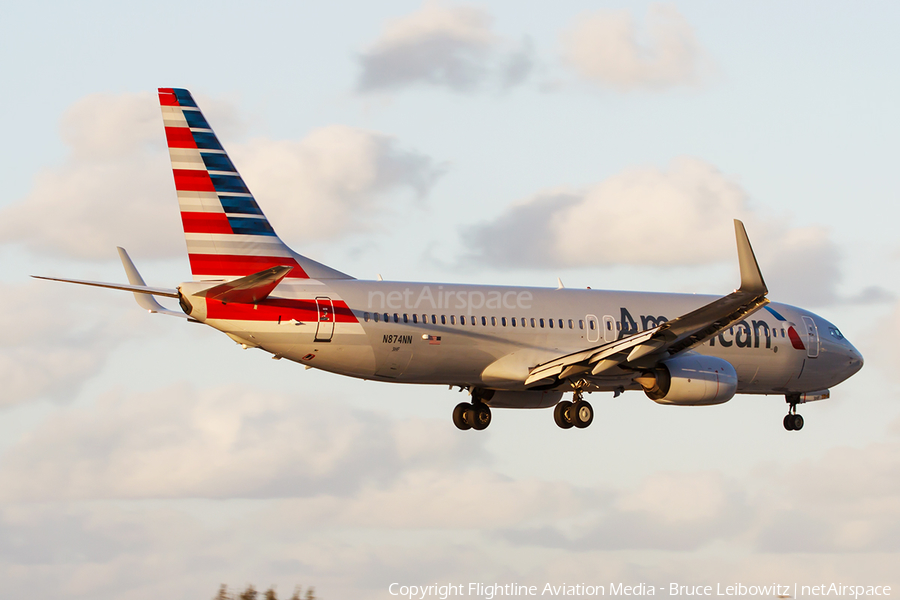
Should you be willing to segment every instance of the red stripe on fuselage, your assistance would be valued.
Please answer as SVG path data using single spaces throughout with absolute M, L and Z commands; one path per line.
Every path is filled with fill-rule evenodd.
M 182 212 L 181 215 L 185 233 L 201 233 L 224 234 L 232 234 L 233 232 L 227 217 L 224 213 L 194 212 Z
M 288 257 L 276 257 L 241 255 L 209 254 L 189 254 L 192 273 L 196 275 L 223 276 L 244 276 L 257 273 L 273 266 L 290 266 L 294 269 L 288 273 L 286 277 L 291 278 L 308 278 L 308 276 L 295 259 Z
M 306 323 L 318 323 L 318 313 L 315 300 L 300 300 L 278 299 L 264 299 L 256 304 L 224 303 L 217 300 L 207 299 L 207 319 L 278 322 L 279 318 L 286 327 L 291 319 Z M 340 300 L 333 300 L 334 312 L 334 322 L 341 323 L 357 323 L 358 321 L 346 303 Z
M 185 127 L 165 127 L 165 132 L 167 143 L 169 148 L 197 148 L 194 138 L 189 128 Z
M 175 181 L 176 190 L 182 191 L 216 192 L 207 170 L 172 169 Z

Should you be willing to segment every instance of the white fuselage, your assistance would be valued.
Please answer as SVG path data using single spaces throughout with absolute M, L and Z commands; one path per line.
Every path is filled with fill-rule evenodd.
M 256 305 L 225 305 L 191 295 L 212 285 L 205 282 L 188 282 L 180 287 L 192 306 L 192 317 L 226 333 L 239 342 L 312 367 L 359 378 L 408 383 L 474 386 L 500 390 L 524 390 L 524 381 L 532 367 L 553 358 L 642 331 L 708 303 L 715 297 L 702 295 L 348 280 L 306 280 L 284 280 L 270 297 Z M 738 376 L 738 393 L 761 394 L 803 393 L 829 388 L 848 378 L 862 366 L 861 356 L 830 322 L 806 310 L 774 302 L 692 349 L 697 353 L 719 357 L 733 364 Z M 639 389 L 632 371 L 617 369 L 592 379 L 594 390 Z

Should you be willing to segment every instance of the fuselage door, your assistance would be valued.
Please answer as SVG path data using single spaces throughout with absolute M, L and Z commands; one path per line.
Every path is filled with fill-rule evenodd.
M 819 353 L 819 337 L 815 320 L 807 316 L 801 316 L 807 332 L 807 349 L 809 358 L 816 358 Z
M 597 317 L 594 315 L 586 315 L 586 329 L 587 327 L 586 336 L 588 342 L 597 342 L 600 337 L 600 326 Z
M 606 314 L 603 318 L 603 336 L 605 342 L 611 342 L 616 340 L 617 335 L 615 317 Z
M 316 297 L 317 316 L 318 314 L 315 341 L 320 342 L 324 342 L 331 341 L 334 330 L 334 309 L 332 300 L 328 297 Z

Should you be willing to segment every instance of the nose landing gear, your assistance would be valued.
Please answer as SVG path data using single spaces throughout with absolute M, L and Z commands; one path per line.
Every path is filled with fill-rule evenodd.
M 796 407 L 800 399 L 799 394 L 788 394 L 786 397 L 786 401 L 790 406 L 788 414 L 783 418 L 783 425 L 786 431 L 798 431 L 802 429 L 804 424 L 804 420 L 802 416 L 796 413 Z

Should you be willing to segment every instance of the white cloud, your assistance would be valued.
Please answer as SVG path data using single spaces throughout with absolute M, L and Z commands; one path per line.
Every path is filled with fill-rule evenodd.
M 31 192 L 23 200 L 0 211 L 0 243 L 19 243 L 34 252 L 88 259 L 114 259 L 116 245 L 126 247 L 134 256 L 169 257 L 184 255 L 183 235 L 157 99 L 152 94 L 91 95 L 73 105 L 62 118 L 61 133 L 70 150 L 64 162 L 38 174 Z M 401 148 L 397 140 L 389 136 L 343 126 L 318 128 L 300 141 L 256 139 L 244 144 L 223 141 L 254 192 L 260 191 L 262 210 L 272 212 L 279 232 L 300 239 L 326 239 L 357 231 L 391 205 L 385 200 L 410 189 L 413 197 L 421 200 L 444 171 L 427 156 Z M 224 116 L 224 129 L 232 129 L 229 107 L 209 101 L 214 111 Z
M 545 267 L 577 267 L 618 264 L 637 265 L 663 265 L 704 264 L 718 261 L 725 245 L 733 245 L 732 218 L 752 219 L 748 196 L 736 182 L 705 161 L 687 157 L 674 159 L 667 170 L 650 167 L 631 168 L 583 190 L 553 189 L 540 192 L 533 197 L 514 205 L 492 222 L 479 227 L 465 237 L 480 259 L 488 258 L 498 264 Z
M 73 309 L 73 299 L 78 295 L 71 289 L 62 291 L 59 287 L 67 284 L 34 281 L 21 285 L 0 284 L 0 328 L 4 333 L 4 342 L 0 347 L 0 381 L 4 382 L 0 396 L 0 407 L 17 404 L 38 398 L 69 400 L 75 396 L 84 382 L 99 371 L 110 354 L 124 337 L 125 324 L 121 319 L 111 318 L 107 300 L 98 297 L 90 305 L 78 304 Z M 133 329 L 128 333 L 132 337 L 138 333 Z
M 115 246 L 124 246 L 136 254 L 145 256 L 174 255 L 184 249 L 171 176 L 166 155 L 165 142 L 159 109 L 154 94 L 144 93 L 116 95 L 95 94 L 78 101 L 63 116 L 60 127 L 62 137 L 70 151 L 63 164 L 45 169 L 37 175 L 31 192 L 23 200 L 0 211 L 0 241 L 21 243 L 30 250 L 43 254 L 62 254 L 76 258 L 105 259 L 115 258 Z
M 630 10 L 602 10 L 580 16 L 573 28 L 562 35 L 564 57 L 583 78 L 622 91 L 638 89 L 660 89 L 698 83 L 703 77 L 708 61 L 689 24 L 674 6 L 656 4 L 648 8 L 646 42 L 641 41 Z
M 395 89 L 418 84 L 444 87 L 457 91 L 471 91 L 491 82 L 507 88 L 526 79 L 533 68 L 531 45 L 527 41 L 518 49 L 504 50 L 509 44 L 491 31 L 492 19 L 488 12 L 476 6 L 447 6 L 427 1 L 418 11 L 390 22 L 370 48 L 359 56 L 362 71 L 356 87 L 361 92 Z
M 673 159 L 667 169 L 635 166 L 584 189 L 550 188 L 511 206 L 496 218 L 462 234 L 470 254 L 463 259 L 476 264 L 498 267 L 548 268 L 577 268 L 619 265 L 662 267 L 711 264 L 735 259 L 733 218 L 745 223 L 773 299 L 816 307 L 844 300 L 838 296 L 840 251 L 822 227 L 790 227 L 785 217 L 766 213 L 754 207 L 748 195 L 737 182 L 706 161 L 686 156 Z
M 394 137 L 344 126 L 335 125 L 314 130 L 300 141 L 259 139 L 236 145 L 229 153 L 278 233 L 287 240 L 328 239 L 370 228 L 384 216 L 394 214 L 395 203 L 387 202 L 387 198 L 395 198 L 398 190 L 408 190 L 417 201 L 423 199 L 444 171 L 444 167 L 436 164 L 428 157 L 419 153 L 402 149 Z
M 744 477 L 710 471 L 657 473 L 614 487 L 602 484 L 585 488 L 549 479 L 504 476 L 491 466 L 488 437 L 459 433 L 444 419 L 390 419 L 309 400 L 230 387 L 204 392 L 185 387 L 170 387 L 142 394 L 110 394 L 90 407 L 64 408 L 4 454 L 0 467 L 4 503 L 0 507 L 0 576 L 7 590 L 36 590 L 38 597 L 149 598 L 178 593 L 212 595 L 221 582 L 236 586 L 279 584 L 279 594 L 298 584 L 315 585 L 323 597 L 381 598 L 389 581 L 516 581 L 540 585 L 596 577 L 603 583 L 737 581 L 759 583 L 787 577 L 802 583 L 835 576 L 884 584 L 897 555 L 898 443 L 875 444 L 859 449 L 837 448 L 819 457 L 778 468 L 763 465 L 760 475 Z
M 368 413 L 357 413 L 338 407 L 323 408 L 318 402 L 231 388 L 198 392 L 187 386 L 178 386 L 147 393 L 126 395 L 121 390 L 107 393 L 93 407 L 68 409 L 35 429 L 1 459 L 0 467 L 5 483 L 0 496 L 20 500 L 205 497 L 203 498 L 341 496 L 367 485 L 379 486 L 395 479 L 400 470 L 424 463 L 442 466 L 479 455 L 481 447 L 462 444 L 462 439 L 437 430 L 433 423 L 420 424 L 419 433 L 395 432 L 384 418 Z

